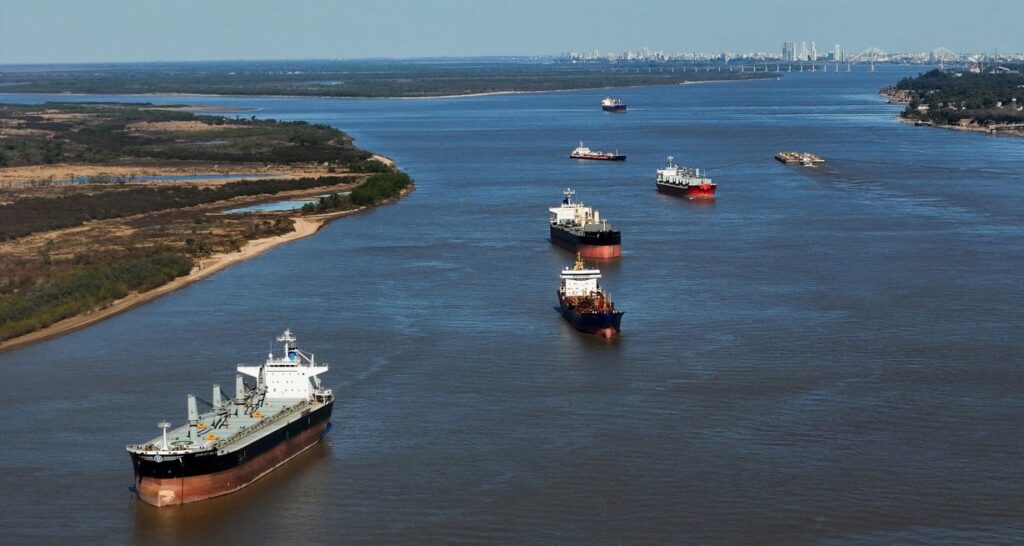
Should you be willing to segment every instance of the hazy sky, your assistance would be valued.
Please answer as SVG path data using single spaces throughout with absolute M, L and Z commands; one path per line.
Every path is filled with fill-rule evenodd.
M 0 0 L 0 63 L 251 59 L 338 58 L 557 54 L 564 51 L 598 49 L 603 51 L 647 48 L 666 51 L 778 51 L 784 41 L 816 41 L 820 52 L 838 43 L 853 53 L 874 45 L 886 51 L 925 51 L 942 46 L 958 51 L 1024 52 L 1024 0 L 815 0 L 674 0 L 588 0 L 584 1 L 532 0 L 501 1 L 475 0 L 388 0 Z

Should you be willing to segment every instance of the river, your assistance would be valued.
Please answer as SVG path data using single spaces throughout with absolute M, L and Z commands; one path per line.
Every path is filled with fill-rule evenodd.
M 600 112 L 601 90 L 421 100 L 195 97 L 100 97 L 0 95 L 0 102 L 97 99 L 253 107 L 257 116 L 331 124 L 353 135 L 360 147 L 391 157 L 416 180 L 417 190 L 399 203 L 332 223 L 318 235 L 283 246 L 132 311 L 53 340 L 0 355 L 0 543 L 348 543 L 382 542 L 878 544 L 1014 543 L 1024 534 L 1024 140 L 909 126 L 893 120 L 902 107 L 885 104 L 874 92 L 919 69 L 886 66 L 877 72 L 787 74 L 779 80 L 623 89 L 613 91 L 630 105 L 624 116 Z M 236 362 L 259 362 L 284 327 L 296 331 L 301 346 L 332 366 L 325 379 L 339 397 L 327 441 L 242 492 L 198 504 L 159 510 L 135 500 L 126 445 L 156 436 L 158 420 L 184 421 L 186 393 L 206 397 L 213 382 L 232 388 Z M 610 342 L 576 334 L 554 309 L 558 272 L 574 258 L 547 242 L 547 212 L 568 185 L 623 233 L 623 259 L 601 265 L 605 285 L 624 314 L 622 335 Z M 670 153 L 680 162 L 707 169 L 719 186 L 716 203 L 703 206 L 655 193 L 653 174 Z M 566 157 L 581 138 L 588 146 L 628 153 L 625 163 L 575 162 Z M 771 156 L 788 149 L 814 151 L 829 161 L 817 170 L 783 165 Z

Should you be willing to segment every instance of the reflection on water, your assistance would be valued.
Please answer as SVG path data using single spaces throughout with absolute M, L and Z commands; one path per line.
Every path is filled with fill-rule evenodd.
M 900 106 L 885 105 L 875 92 L 917 68 L 880 68 L 878 72 L 794 74 L 777 81 L 622 89 L 630 113 L 604 116 L 598 106 L 606 91 L 491 96 L 451 100 L 397 101 L 206 97 L 186 100 L 211 106 L 260 108 L 261 116 L 332 124 L 350 132 L 361 147 L 393 157 L 417 181 L 417 191 L 398 203 L 330 223 L 315 236 L 287 244 L 137 309 L 52 341 L 0 355 L 0 539 L 16 543 L 276 542 L 655 543 L 1014 543 L 1023 533 L 1023 367 L 1024 186 L 1019 183 L 1024 141 L 914 127 L 892 121 Z M 186 394 L 233 382 L 233 362 L 261 360 L 270 338 L 286 327 L 332 368 L 325 378 L 337 396 L 330 446 L 308 454 L 241 493 L 164 513 L 138 504 L 127 490 L 132 470 L 122 445 L 153 437 L 159 420 L 183 421 Z M 578 334 L 554 309 L 559 271 L 574 258 L 548 241 L 548 211 L 568 185 L 622 232 L 623 258 L 600 263 L 604 284 L 624 313 L 622 334 L 610 342 Z M 656 193 L 654 173 L 667 155 L 709 169 L 719 187 L 711 206 Z M 564 152 L 581 138 L 630 152 L 620 165 L 569 163 Z M 772 157 L 787 149 L 813 151 L 829 161 L 820 171 L 786 167 Z M 177 97 L 127 97 L 123 100 L 183 102 Z M 7 95 L 1 100 L 49 100 L 61 97 Z
M 304 517 L 325 517 L 322 511 L 314 506 L 323 504 L 321 499 L 330 493 L 323 489 L 322 483 L 330 482 L 331 468 L 328 462 L 331 448 L 328 442 L 322 441 L 240 491 L 201 502 L 169 507 L 157 508 L 135 499 L 130 503 L 135 522 L 133 526 L 135 542 L 141 544 L 189 544 L 230 543 L 249 535 L 250 531 L 246 529 L 247 521 L 279 521 L 292 511 L 304 513 Z M 235 516 L 244 511 L 245 519 L 240 521 Z M 278 501 L 289 498 L 287 503 Z

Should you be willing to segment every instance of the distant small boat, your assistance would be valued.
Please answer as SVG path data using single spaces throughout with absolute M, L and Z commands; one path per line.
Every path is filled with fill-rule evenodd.
M 601 104 L 604 111 L 621 113 L 626 111 L 627 107 L 626 103 L 621 100 L 621 99 L 613 97 L 605 97 Z
M 569 157 L 573 159 L 595 160 L 616 161 L 623 161 L 626 159 L 626 155 L 617 152 L 613 153 L 605 152 L 591 149 L 583 145 L 582 140 L 577 147 L 571 152 Z

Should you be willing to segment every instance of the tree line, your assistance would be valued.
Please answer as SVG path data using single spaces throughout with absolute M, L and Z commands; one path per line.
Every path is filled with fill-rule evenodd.
M 977 73 L 933 70 L 918 76 L 901 79 L 896 85 L 895 89 L 910 91 L 912 98 L 902 116 L 909 118 L 926 120 L 941 124 L 953 124 L 963 119 L 969 119 L 978 123 L 1011 123 L 1024 122 L 1024 112 L 1016 109 L 1024 104 L 1024 76 L 1020 73 Z
M 250 180 L 226 183 L 218 186 L 204 187 L 193 185 L 175 185 L 120 188 L 89 194 L 77 194 L 58 197 L 28 197 L 0 206 L 0 241 L 26 236 L 33 233 L 76 226 L 88 221 L 114 218 L 143 213 L 182 208 L 219 201 L 242 196 L 271 195 L 288 190 L 297 190 L 352 183 L 355 179 L 354 175 L 313 178 Z
M 63 319 L 81 314 L 124 297 L 133 292 L 141 292 L 157 287 L 189 273 L 193 265 L 192 259 L 184 255 L 155 249 L 155 254 L 133 257 L 121 262 L 102 264 L 87 270 L 70 273 L 38 289 L 5 298 L 0 302 L 0 341 L 34 331 Z

